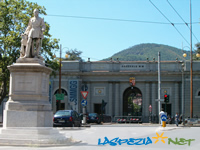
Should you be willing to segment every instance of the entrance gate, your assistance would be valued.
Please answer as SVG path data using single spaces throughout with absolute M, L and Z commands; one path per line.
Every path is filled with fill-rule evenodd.
M 136 87 L 131 87 L 127 88 L 124 92 L 123 97 L 123 116 L 142 116 L 142 94 L 140 90 Z

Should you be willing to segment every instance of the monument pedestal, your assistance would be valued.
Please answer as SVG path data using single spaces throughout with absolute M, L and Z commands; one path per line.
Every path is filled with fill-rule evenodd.
M 28 127 L 18 128 L 11 127 L 4 129 L 3 127 L 0 131 L 1 132 L 0 137 L 0 145 L 3 146 L 16 146 L 41 147 L 64 146 L 72 145 L 78 142 L 80 141 L 78 141 L 73 140 L 71 137 L 67 137 L 63 134 L 60 134 L 58 130 L 51 127 L 44 127 L 46 128 L 38 127 Z
M 13 65 L 7 67 L 10 71 L 10 80 L 9 99 L 7 103 L 4 111 L 3 126 L 4 128 L 9 127 L 52 127 L 53 123 L 53 118 L 52 107 L 49 101 L 49 76 L 52 70 L 44 65 L 40 59 L 34 58 L 21 58 Z
M 26 146 L 35 145 L 41 146 L 56 145 L 68 145 L 73 143 L 70 139 L 60 134 L 58 130 L 53 128 L 53 116 L 52 107 L 49 101 L 49 76 L 52 70 L 44 65 L 43 61 L 39 59 L 35 58 L 19 58 L 16 63 L 7 67 L 10 71 L 10 79 L 9 98 L 6 104 L 4 112 L 3 121 L 3 127 L 0 132 L 0 145 L 22 145 Z

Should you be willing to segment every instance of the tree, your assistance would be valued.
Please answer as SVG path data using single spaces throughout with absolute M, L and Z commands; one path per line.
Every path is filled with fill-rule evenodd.
M 40 6 L 36 3 L 29 2 L 25 0 L 1 0 L 0 3 L 0 103 L 1 103 L 8 93 L 9 78 L 10 74 L 8 68 L 7 70 L 7 66 L 8 66 L 16 62 L 16 61 L 19 57 L 20 53 L 21 42 L 21 35 L 25 30 L 28 24 L 29 20 L 33 15 L 33 11 L 36 7 L 39 11 L 41 15 L 42 14 L 46 15 L 45 8 L 41 6 Z M 46 29 L 44 33 L 44 38 L 42 42 L 41 54 L 50 67 L 55 70 L 58 69 L 58 65 L 53 59 L 53 54 L 52 50 L 57 49 L 59 49 L 58 42 L 60 41 L 57 39 L 53 39 L 49 33 L 50 25 L 46 22 L 45 21 Z
M 70 50 L 65 53 L 69 56 L 70 56 L 70 57 L 63 59 L 66 60 L 78 60 L 82 61 L 82 58 L 80 56 L 82 53 L 82 51 L 79 51 L 76 49 L 73 50 L 73 49 Z
M 196 57 L 200 55 L 200 43 L 199 43 L 195 44 L 195 45 L 197 49 L 194 55 L 193 56 L 193 60 L 199 61 L 200 59 L 200 57 Z

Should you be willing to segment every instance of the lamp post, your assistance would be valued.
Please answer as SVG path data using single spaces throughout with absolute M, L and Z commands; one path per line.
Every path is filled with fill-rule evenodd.
M 192 52 L 192 46 L 190 46 L 190 118 L 193 118 L 193 58 L 192 55 L 193 57 Z M 187 54 L 185 53 L 184 52 L 183 57 L 187 57 Z M 198 53 L 197 52 L 196 57 L 200 57 L 200 54 Z M 182 48 L 183 50 L 184 48 L 185 47 Z M 188 46 L 184 46 L 186 47 Z
M 193 118 L 193 65 L 192 50 L 192 17 L 191 4 L 191 0 L 190 1 L 190 118 Z
M 184 67 L 185 65 L 183 61 L 182 66 L 182 117 L 183 125 L 185 125 L 185 120 L 184 122 L 185 114 L 185 107 L 184 103 L 185 105 L 184 98 Z
M 60 51 L 59 66 L 59 94 L 56 95 L 56 100 L 58 100 L 58 111 L 60 108 L 60 100 L 64 100 L 64 94 L 62 94 L 61 87 L 61 71 L 62 63 L 61 65 L 62 59 L 62 51 L 64 48 L 68 48 L 66 47 L 62 48 L 62 46 L 60 43 Z M 65 57 L 68 58 L 68 54 L 66 54 Z M 55 54 L 54 57 L 56 57 Z
M 191 0 L 190 1 L 190 118 L 193 118 L 193 65 L 192 50 L 192 13 Z M 185 56 L 185 55 L 186 54 L 182 55 Z
M 60 46 L 60 53 L 59 66 L 59 94 L 61 94 L 61 69 L 62 65 L 61 67 L 62 57 L 62 50 L 65 48 L 69 49 L 67 48 L 69 47 L 64 47 L 63 49 L 61 43 Z M 69 57 L 68 54 L 65 54 L 65 58 L 68 58 Z

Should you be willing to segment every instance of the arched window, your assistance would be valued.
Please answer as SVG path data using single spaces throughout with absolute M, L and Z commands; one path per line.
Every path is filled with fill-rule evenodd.
M 200 96 L 200 90 L 198 93 L 198 96 Z
M 66 91 L 67 90 L 61 89 L 61 93 L 63 93 L 66 97 L 68 95 Z M 55 96 L 55 94 L 59 94 L 59 89 L 57 89 L 54 94 Z

